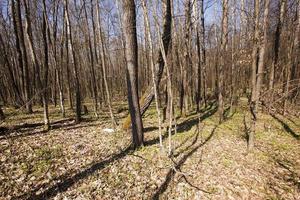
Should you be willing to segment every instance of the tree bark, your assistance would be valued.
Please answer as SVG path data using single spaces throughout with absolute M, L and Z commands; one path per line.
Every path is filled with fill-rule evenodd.
M 223 0 L 223 9 L 222 22 L 221 41 L 220 63 L 219 67 L 218 71 L 219 69 L 218 92 L 218 107 L 219 119 L 221 123 L 224 119 L 224 102 L 223 98 L 224 88 L 224 75 L 225 59 L 226 55 L 225 55 L 227 47 L 228 39 L 228 0 Z
M 69 46 L 68 47 L 67 51 L 71 51 L 69 52 L 72 54 L 71 61 L 72 59 L 73 69 L 73 73 L 75 81 L 74 85 L 75 91 L 76 109 L 76 119 L 75 117 L 76 123 L 79 123 L 81 120 L 81 101 L 80 86 L 78 74 L 78 66 L 77 59 L 76 57 L 74 48 L 72 32 L 70 22 L 68 4 L 68 0 L 64 0 L 65 8 L 65 14 L 67 34 L 67 38 Z
M 47 131 L 50 129 L 49 115 L 48 104 L 48 90 L 49 92 L 48 85 L 48 80 L 49 62 L 49 57 L 48 42 L 47 38 L 48 25 L 47 21 L 48 19 L 47 15 L 46 6 L 45 0 L 43 0 L 43 33 L 44 51 L 44 68 L 43 81 L 42 86 L 43 84 L 42 92 L 42 96 L 44 115 L 44 130 Z
M 30 91 L 29 68 L 27 55 L 27 51 L 25 42 L 25 38 L 26 38 L 24 33 L 22 20 L 21 13 L 21 5 L 20 0 L 17 0 L 17 7 L 16 11 L 18 27 L 19 27 L 20 40 L 21 47 L 23 50 L 22 57 L 23 55 L 24 64 L 23 62 L 24 88 L 24 93 L 26 104 L 26 109 L 28 113 L 32 113 L 32 107 Z
M 281 36 L 282 28 L 283 23 L 286 10 L 286 6 L 287 0 L 280 0 L 279 4 L 280 10 L 280 11 L 276 27 L 274 45 L 273 47 L 274 51 L 272 63 L 270 68 L 269 77 L 269 90 L 272 90 L 274 86 L 275 70 L 276 67 L 278 63 L 279 55 L 279 49 L 281 40 Z
M 167 55 L 171 38 L 171 26 L 172 22 L 171 7 L 170 0 L 162 0 L 163 8 L 164 21 L 163 26 L 163 32 L 162 37 L 164 48 Z M 141 110 L 141 114 L 143 115 L 149 107 L 154 98 L 154 86 L 151 84 L 146 90 L 146 91 L 142 96 L 140 99 Z M 156 86 L 159 87 L 163 72 L 165 64 L 165 63 L 163 59 L 161 50 L 160 49 L 159 55 L 156 61 L 155 67 L 156 71 L 155 74 L 155 78 Z M 128 129 L 130 124 L 130 116 L 128 116 L 125 120 L 123 124 L 123 129 Z
M 298 19 L 296 19 L 296 23 L 298 20 L 298 25 L 293 27 L 296 27 L 296 29 L 292 30 L 289 37 L 290 43 L 288 51 L 288 62 L 285 71 L 286 76 L 285 79 L 286 79 L 285 83 L 284 92 L 283 111 L 283 115 L 287 115 L 287 106 L 290 95 L 290 91 L 291 81 L 295 80 L 296 74 L 296 68 L 299 61 L 298 61 L 300 45 L 299 44 L 300 24 L 300 0 L 298 0 L 297 13 L 297 15 Z
M 154 58 L 153 45 L 150 27 L 151 27 L 150 24 L 147 6 L 146 4 L 146 0 L 143 0 L 142 4 L 144 15 L 145 23 L 144 27 L 145 25 L 146 36 L 149 48 L 150 53 L 149 56 L 150 63 L 152 75 L 152 80 L 154 87 L 155 103 L 158 121 L 159 131 L 159 137 L 161 149 L 163 147 L 162 140 L 161 121 L 161 117 L 159 105 L 158 96 L 158 92 L 157 90 L 158 88 L 155 81 L 155 77 L 154 72 L 155 72 L 154 65 Z
M 96 12 L 96 16 L 98 16 L 97 24 L 99 41 L 100 43 L 100 51 L 102 66 L 102 70 L 103 78 L 105 89 L 107 102 L 109 109 L 111 120 L 114 129 L 115 127 L 116 129 L 117 123 L 113 113 L 111 100 L 111 96 L 108 84 L 107 77 L 107 71 L 106 71 L 108 66 L 106 58 L 105 47 L 104 40 L 102 34 L 102 29 L 99 19 L 100 21 L 100 13 L 99 4 L 98 0 L 97 1 Z
M 252 115 L 251 126 L 249 134 L 248 143 L 248 150 L 251 151 L 254 146 L 254 140 L 255 130 L 257 118 L 257 109 L 260 97 L 260 93 L 262 85 L 264 67 L 264 63 L 265 53 L 267 45 L 267 37 L 268 31 L 267 33 L 268 24 L 269 12 L 269 8 L 270 0 L 265 0 L 264 10 L 263 33 L 263 37 L 261 43 L 259 40 L 259 18 L 260 0 L 255 0 L 255 20 L 254 39 L 252 60 L 252 91 L 250 107 L 250 111 Z
M 252 56 L 252 73 L 251 77 L 252 87 L 251 96 L 250 107 L 250 111 L 252 116 L 251 121 L 251 127 L 248 138 L 248 151 L 252 150 L 254 146 L 254 138 L 256 122 L 257 118 L 256 113 L 256 100 L 257 94 L 256 96 L 257 78 L 256 76 L 257 74 L 258 55 L 259 47 L 259 18 L 260 0 L 255 0 L 255 7 L 254 16 L 255 20 L 254 35 L 253 47 Z
M 124 14 L 123 19 L 125 42 L 127 66 L 126 74 L 127 76 L 128 100 L 129 104 L 129 110 L 131 118 L 132 130 L 132 140 L 134 148 L 142 146 L 144 142 L 142 118 L 140 111 L 139 99 L 138 92 L 138 48 L 137 44 L 136 21 L 136 17 L 135 4 L 134 0 L 123 0 L 123 10 Z
M 94 108 L 95 116 L 98 117 L 98 93 L 96 84 L 95 69 L 94 65 L 95 65 L 94 59 L 94 55 L 93 53 L 91 37 L 90 32 L 88 20 L 88 18 L 86 6 L 86 1 L 84 0 L 84 9 L 86 24 L 87 31 L 88 37 L 89 52 L 90 54 L 91 63 L 90 67 L 91 75 L 92 81 L 91 79 L 92 84 L 92 88 L 94 100 Z

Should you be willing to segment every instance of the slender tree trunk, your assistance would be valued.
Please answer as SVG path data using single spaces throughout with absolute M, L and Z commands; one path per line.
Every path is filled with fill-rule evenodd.
M 207 83 L 206 60 L 206 56 L 205 39 L 205 28 L 204 11 L 204 0 L 200 0 L 200 36 L 200 40 L 199 44 L 200 44 L 201 65 L 203 77 L 203 96 L 205 107 L 207 104 Z
M 193 5 L 193 15 L 194 27 L 196 34 L 196 41 L 197 59 L 197 73 L 196 88 L 197 86 L 196 93 L 196 110 L 199 114 L 200 110 L 201 92 L 201 81 L 202 75 L 201 70 L 202 66 L 201 59 L 200 40 L 199 27 L 198 16 L 199 18 L 198 11 L 198 1 L 195 1 Z M 200 2 L 202 2 L 201 0 Z
M 285 71 L 286 69 L 285 75 L 286 73 L 286 79 L 284 91 L 283 113 L 283 115 L 287 115 L 287 106 L 290 95 L 290 89 L 291 81 L 295 80 L 296 72 L 296 68 L 299 61 L 298 60 L 299 55 L 298 55 L 300 47 L 299 43 L 300 27 L 300 0 L 298 0 L 297 13 L 297 15 L 298 19 L 296 19 L 296 23 L 298 20 L 298 24 L 295 29 L 290 32 L 289 41 L 290 39 L 290 44 L 288 52 L 288 61 Z
M 296 30 L 294 40 L 294 51 L 293 58 L 294 58 L 292 62 L 291 76 L 291 80 L 295 81 L 297 79 L 297 75 L 298 75 L 298 79 L 300 78 L 299 74 L 300 70 L 300 33 L 300 0 L 298 0 L 298 7 L 297 11 L 298 19 L 297 18 L 298 22 L 297 28 Z M 293 98 L 296 97 L 297 91 L 300 91 L 300 88 L 297 89 L 299 90 L 295 90 L 292 95 Z M 300 86 L 300 80 L 297 80 L 295 83 L 296 86 L 297 84 L 298 81 L 298 86 Z
M 260 5 L 259 7 L 260 0 L 255 0 L 255 7 L 254 16 L 255 20 L 254 35 L 253 47 L 252 56 L 252 74 L 251 78 L 252 86 L 251 96 L 250 111 L 252 115 L 251 122 L 251 129 L 249 133 L 248 144 L 248 151 L 252 150 L 254 146 L 254 138 L 256 122 L 257 118 L 256 114 L 257 110 L 256 97 L 257 97 L 256 93 L 257 73 L 258 56 L 259 46 L 259 13 Z
M 169 118 L 168 137 L 168 154 L 171 155 L 172 153 L 172 137 L 171 139 L 172 134 L 173 122 L 174 122 L 175 126 L 174 129 L 176 134 L 176 117 L 173 117 L 174 110 L 173 105 L 173 100 L 172 81 L 171 74 L 168 63 L 168 59 L 167 56 L 168 56 L 164 47 L 163 37 L 161 36 L 160 25 L 159 25 L 157 16 L 158 16 L 156 7 L 157 8 L 159 6 L 155 5 L 154 13 L 156 31 L 158 34 L 160 51 L 165 64 L 167 75 L 167 82 L 168 94 L 169 106 L 168 104 L 169 110 Z M 173 7 L 173 3 L 172 5 L 170 0 L 168 3 Z M 164 6 L 168 6 L 168 4 L 163 4 Z
M 107 102 L 109 109 L 111 119 L 113 127 L 116 128 L 117 124 L 112 109 L 111 96 L 108 84 L 107 78 L 107 74 L 106 70 L 108 66 L 106 58 L 105 50 L 105 46 L 104 41 L 102 34 L 102 30 L 101 26 L 100 21 L 97 21 L 97 26 L 99 31 L 98 34 L 99 39 L 100 43 L 100 50 L 101 54 L 102 68 L 103 78 L 105 89 Z M 100 20 L 100 13 L 99 4 L 98 0 L 97 0 L 96 13 L 96 17 L 97 15 L 99 20 Z
M 44 115 L 44 130 L 48 131 L 50 128 L 49 114 L 48 107 L 48 90 L 49 92 L 48 85 L 48 79 L 49 61 L 49 54 L 47 37 L 47 33 L 48 25 L 47 20 L 48 20 L 47 16 L 46 5 L 45 0 L 43 0 L 43 33 L 44 51 L 44 68 L 43 81 L 42 96 Z
M 36 75 L 36 80 L 37 80 L 36 84 L 38 93 L 40 92 L 44 93 L 40 90 L 44 89 L 42 87 L 42 81 L 40 76 L 41 72 L 41 67 L 39 64 L 34 46 L 32 27 L 30 9 L 28 0 L 26 0 L 24 1 L 26 20 L 26 34 L 28 42 L 29 56 L 30 54 L 31 61 L 35 69 Z
M 67 33 L 67 38 L 69 46 L 68 49 L 72 55 L 73 70 L 74 80 L 75 81 L 74 85 L 75 91 L 76 109 L 76 121 L 78 124 L 81 120 L 81 101 L 80 86 L 78 74 L 78 66 L 77 59 L 75 53 L 75 51 L 73 45 L 73 40 L 71 27 L 70 22 L 68 4 L 68 0 L 64 0 L 65 8 L 65 14 Z
M 163 147 L 162 140 L 161 121 L 161 117 L 158 99 L 158 92 L 157 90 L 158 88 L 155 81 L 155 77 L 154 72 L 155 74 L 154 63 L 154 57 L 153 44 L 151 35 L 150 24 L 148 14 L 148 10 L 146 4 L 146 0 L 143 0 L 142 4 L 143 8 L 145 22 L 146 36 L 149 48 L 150 53 L 149 56 L 150 63 L 152 75 L 152 79 L 154 87 L 155 101 L 156 110 L 157 114 L 159 130 L 159 139 L 161 148 Z
M 245 47 L 246 35 L 246 19 L 245 12 L 246 14 L 245 5 L 245 0 L 241 0 L 241 9 L 240 14 L 241 24 L 241 28 L 240 26 L 241 30 L 240 29 L 241 37 L 241 42 L 240 46 L 243 50 L 243 47 Z
M 94 56 L 92 48 L 92 44 L 90 32 L 88 20 L 88 18 L 86 6 L 86 1 L 84 0 L 84 9 L 86 22 L 87 28 L 88 40 L 89 46 L 89 50 L 91 61 L 91 71 L 92 85 L 94 101 L 94 108 L 95 116 L 98 117 L 98 93 L 96 83 L 95 71 L 94 66 L 95 65 L 94 60 Z
M 63 118 L 65 117 L 65 113 L 64 96 L 64 91 L 63 76 L 63 69 L 62 67 L 64 63 L 63 59 L 64 53 L 64 42 L 65 24 L 63 21 L 63 25 L 60 44 L 60 64 L 59 62 L 60 66 L 59 69 L 57 71 L 57 77 L 59 84 L 59 89 L 60 103 L 61 113 Z M 67 78 L 67 82 L 68 84 L 68 80 Z
M 263 25 L 263 38 L 260 46 L 259 59 L 256 78 L 257 76 L 256 85 L 256 90 L 255 95 L 256 93 L 255 101 L 256 99 L 256 105 L 258 105 L 260 97 L 261 88 L 264 75 L 264 68 L 265 62 L 266 52 L 268 37 L 268 30 L 269 8 L 270 0 L 265 0 L 264 18 Z
M 260 4 L 260 0 L 256 0 L 255 3 L 255 20 L 254 39 L 252 60 L 252 91 L 250 107 L 250 111 L 252 115 L 251 128 L 250 133 L 249 131 L 248 146 L 248 150 L 250 151 L 253 149 L 254 145 L 254 140 L 255 130 L 257 118 L 257 109 L 259 101 L 262 83 L 264 67 L 264 62 L 265 54 L 267 43 L 267 35 L 269 9 L 270 0 L 266 0 L 265 3 L 264 14 L 263 31 L 264 33 L 263 38 L 261 42 L 259 42 L 259 16 Z
M 204 9 L 203 0 L 199 0 L 200 5 L 199 12 L 198 9 L 198 1 L 195 1 L 193 4 L 194 19 L 196 36 L 196 40 L 197 56 L 198 60 L 197 67 L 197 75 L 196 88 L 197 86 L 196 93 L 196 107 L 198 113 L 200 110 L 200 103 L 202 96 L 202 89 L 203 87 L 203 96 L 205 106 L 206 104 L 206 89 L 207 85 L 206 80 L 206 70 L 205 63 L 206 65 L 205 59 L 206 61 L 205 44 L 205 36 L 204 15 Z M 203 86 L 201 85 L 202 81 L 203 82 Z
M 94 11 L 94 7 L 95 7 L 93 3 L 95 1 L 91 0 L 91 15 L 94 39 L 93 38 L 94 46 L 94 52 L 96 64 L 96 68 L 94 76 L 95 76 L 96 81 L 98 81 L 98 85 L 97 83 L 96 86 L 97 94 L 101 110 L 104 99 L 104 95 L 102 83 L 102 76 L 103 78 L 102 70 L 98 70 L 101 69 L 101 61 L 100 59 L 101 55 L 99 55 L 99 46 L 100 48 L 99 41 L 99 20 L 95 20 Z M 98 95 L 99 92 L 102 95 Z M 96 8 L 98 5 L 97 3 Z M 95 2 L 98 3 L 98 1 Z M 101 81 L 98 80 L 101 79 Z M 97 14 L 96 17 L 98 16 Z M 97 72 L 99 73 L 96 73 Z
M 220 60 L 219 71 L 218 90 L 218 105 L 219 119 L 221 123 L 224 119 L 224 101 L 223 97 L 224 89 L 224 73 L 226 52 L 228 40 L 228 0 L 223 0 L 223 11 L 222 22 L 221 41 L 221 49 Z
M 136 23 L 136 19 L 135 4 L 134 0 L 123 0 L 123 10 L 124 14 L 123 18 L 124 22 L 123 21 L 124 28 L 123 28 L 125 39 L 126 54 L 127 64 L 127 80 L 128 94 L 129 110 L 131 118 L 132 130 L 132 139 L 134 148 L 142 146 L 144 142 L 142 118 L 140 111 L 139 99 L 138 92 L 138 82 L 137 84 L 138 76 L 138 49 L 137 42 Z
M 18 87 L 18 85 L 14 77 L 13 70 L 13 65 L 10 61 L 9 56 L 7 52 L 6 47 L 3 40 L 1 33 L 0 35 L 0 41 L 1 47 L 0 51 L 4 58 L 4 63 L 5 63 L 8 75 L 9 83 L 12 87 L 12 89 L 14 93 L 14 102 L 15 106 L 20 107 L 23 105 L 23 99 L 21 95 L 20 91 Z
M 280 3 L 280 11 L 277 23 L 275 34 L 274 47 L 273 45 L 274 53 L 272 63 L 270 68 L 269 77 L 269 90 L 273 90 L 274 84 L 275 73 L 275 69 L 278 63 L 279 53 L 279 49 L 281 41 L 281 35 L 283 22 L 284 20 L 287 0 L 280 0 L 279 5 Z M 272 102 L 272 99 L 271 100 Z
M 162 38 L 164 47 L 166 54 L 168 54 L 169 45 L 171 38 L 171 26 L 172 22 L 171 13 L 171 7 L 170 0 L 164 0 L 162 1 L 163 7 L 163 13 L 164 17 L 163 30 Z M 140 99 L 141 110 L 141 114 L 143 115 L 149 107 L 154 98 L 154 86 L 151 84 L 146 90 L 146 91 L 142 96 Z M 155 65 L 155 70 L 156 68 L 155 74 L 155 78 L 156 86 L 159 87 L 165 64 L 164 60 L 163 59 L 161 51 L 160 51 L 157 59 Z M 130 116 L 128 116 L 125 120 L 123 124 L 123 129 L 128 129 L 128 128 L 130 124 Z
M 70 66 L 70 52 L 69 50 L 70 42 L 68 34 L 68 25 L 66 15 L 66 6 L 64 6 L 64 18 L 65 36 L 66 40 L 65 38 L 66 57 L 66 69 L 67 81 L 68 99 L 69 105 L 71 110 L 73 110 L 73 106 L 72 89 L 71 83 Z
M 24 77 L 23 72 L 24 71 L 23 56 L 21 46 L 19 29 L 20 29 L 18 21 L 18 16 L 16 6 L 15 0 L 13 0 L 11 6 L 12 14 L 14 29 L 15 39 L 17 54 L 17 59 L 18 63 L 17 64 L 19 68 L 19 72 L 21 73 L 21 78 L 20 80 L 21 84 L 21 88 L 23 88 Z M 27 99 L 24 100 L 24 97 L 20 95 L 22 103 L 27 101 Z M 13 78 L 13 73 L 12 76 Z
M 24 63 L 23 67 L 24 73 L 23 72 L 24 78 L 24 93 L 26 104 L 26 109 L 28 113 L 32 113 L 32 107 L 30 91 L 29 69 L 29 68 L 27 56 L 27 51 L 25 42 L 25 38 L 26 38 L 23 30 L 23 26 L 21 14 L 21 5 L 20 0 L 17 0 L 17 7 L 16 11 L 17 15 L 17 22 L 19 27 L 20 39 L 20 43 L 23 50 L 23 55 Z
M 187 115 L 188 111 L 188 71 L 191 67 L 190 48 L 190 44 L 191 24 L 191 2 L 190 0 L 186 0 L 185 3 L 185 33 L 184 38 L 185 46 L 184 57 L 185 65 L 183 66 L 182 85 L 181 90 L 182 88 L 182 94 L 181 96 L 183 104 L 184 109 L 182 112 L 182 105 L 181 108 L 180 113 L 183 114 L 184 118 Z M 201 84 L 201 79 L 200 81 L 200 86 Z
M 236 42 L 235 44 L 236 38 L 236 8 L 234 7 L 233 10 L 233 29 L 231 49 L 231 63 L 232 61 L 231 68 L 231 73 L 230 94 L 230 112 L 231 114 L 233 110 L 233 106 L 236 93 L 235 88 L 235 78 L 236 70 L 235 72 L 236 66 L 236 46 Z M 236 5 L 236 1 L 234 0 L 234 5 L 235 7 Z

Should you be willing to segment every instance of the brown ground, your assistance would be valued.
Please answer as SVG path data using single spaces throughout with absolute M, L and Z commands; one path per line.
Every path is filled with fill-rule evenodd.
M 120 131 L 113 133 L 102 132 L 104 128 L 110 127 L 108 114 L 103 114 L 97 121 L 93 118 L 91 113 L 85 117 L 85 121 L 76 125 L 72 119 L 61 121 L 56 109 L 51 107 L 51 120 L 57 122 L 49 132 L 45 133 L 38 127 L 25 129 L 20 127 L 16 130 L 0 137 L 0 199 L 129 199 L 225 199 L 287 199 L 300 200 L 300 120 L 292 117 L 287 118 L 280 115 L 272 116 L 265 114 L 260 114 L 255 139 L 255 148 L 252 152 L 247 154 L 247 147 L 244 121 L 245 105 L 240 105 L 233 114 L 229 114 L 228 119 L 219 126 L 215 114 L 215 105 L 205 110 L 199 127 L 197 115 L 193 114 L 186 118 L 177 120 L 177 133 L 172 136 L 173 156 L 169 159 L 165 154 L 160 152 L 155 110 L 151 110 L 145 115 L 146 141 L 146 146 L 134 152 L 127 147 L 130 143 L 130 134 Z M 32 116 L 19 114 L 10 118 L 9 123 L 0 126 L 11 126 L 15 124 L 41 122 L 43 112 L 39 111 Z M 126 114 L 126 110 L 118 114 L 119 122 Z M 164 140 L 165 151 L 167 150 L 168 140 L 166 132 Z M 246 115 L 246 122 L 249 126 L 249 116 Z M 5 112 L 13 112 L 11 109 Z

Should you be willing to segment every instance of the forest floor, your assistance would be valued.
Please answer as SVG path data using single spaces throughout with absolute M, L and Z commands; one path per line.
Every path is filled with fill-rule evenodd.
M 69 111 L 67 119 L 61 120 L 58 108 L 50 107 L 50 114 L 53 124 L 49 132 L 43 132 L 40 124 L 27 128 L 23 128 L 31 123 L 42 122 L 42 110 L 38 109 L 33 115 L 15 114 L 13 109 L 5 109 L 5 113 L 8 114 L 9 120 L 0 126 L 9 127 L 16 125 L 13 130 L 0 132 L 0 199 L 141 199 L 258 199 L 300 199 L 300 119 L 278 115 L 260 114 L 255 137 L 255 149 L 247 154 L 246 130 L 244 118 L 246 113 L 246 125 L 250 123 L 245 100 L 242 101 L 233 112 L 228 114 L 226 121 L 219 125 L 216 112 L 217 108 L 214 104 L 203 110 L 200 125 L 197 115 L 192 113 L 186 118 L 178 118 L 177 123 L 177 131 L 172 136 L 173 154 L 170 158 L 160 151 L 155 109 L 149 110 L 144 117 L 145 137 L 146 142 L 145 146 L 133 152 L 129 147 L 131 135 L 125 131 L 107 132 L 105 128 L 111 128 L 108 114 L 104 111 L 97 121 L 91 112 L 84 117 L 84 121 L 76 125 Z M 128 114 L 123 104 L 113 106 L 118 108 L 115 112 L 119 123 Z M 168 133 L 164 131 L 164 147 L 168 146 Z

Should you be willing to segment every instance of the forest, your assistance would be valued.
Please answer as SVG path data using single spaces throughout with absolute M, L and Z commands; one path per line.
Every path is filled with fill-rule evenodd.
M 0 0 L 0 200 L 89 199 L 241 199 L 300 200 L 300 0 Z

